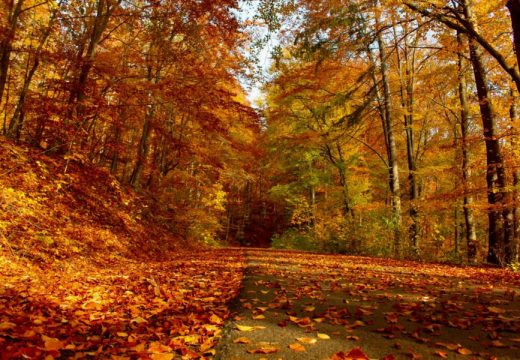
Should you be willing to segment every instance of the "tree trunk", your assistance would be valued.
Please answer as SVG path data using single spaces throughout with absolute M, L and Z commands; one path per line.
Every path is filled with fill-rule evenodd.
M 9 9 L 7 10 L 8 18 L 7 20 L 8 28 L 4 36 L 0 37 L 0 104 L 2 101 L 4 92 L 6 85 L 10 62 L 10 57 L 12 50 L 12 42 L 13 42 L 18 24 L 19 17 L 22 11 L 24 0 L 18 0 L 15 6 L 11 0 L 9 3 Z
M 393 131 L 393 116 L 392 101 L 388 77 L 386 49 L 380 31 L 377 31 L 377 40 L 379 49 L 380 71 L 382 80 L 383 90 L 381 118 L 382 118 L 388 161 L 388 180 L 390 189 L 394 231 L 394 239 L 393 250 L 396 257 L 400 256 L 401 225 L 402 227 L 401 207 L 400 192 L 399 173 L 397 161 L 397 154 L 394 134 Z M 376 28 L 380 29 L 378 16 L 376 14 Z
M 78 116 L 84 111 L 81 104 L 85 97 L 86 87 L 89 75 L 94 63 L 97 46 L 98 46 L 102 36 L 108 25 L 113 8 L 111 4 L 111 0 L 97 0 L 97 4 L 96 13 L 88 42 L 87 50 L 84 56 L 82 54 L 83 50 L 82 49 L 78 55 L 80 72 L 70 92 L 69 101 L 70 110 L 69 113 L 69 117 Z M 80 118 L 80 123 L 77 123 L 76 126 L 81 126 L 84 120 Z
M 149 139 L 151 131 L 151 119 L 153 116 L 153 108 L 146 114 L 144 122 L 140 140 L 137 149 L 137 156 L 136 163 L 132 172 L 129 182 L 133 187 L 138 187 L 139 185 L 141 175 L 148 156 L 149 148 Z
M 505 222 L 509 219 L 503 217 L 502 209 L 505 199 L 505 173 L 500 144 L 497 135 L 496 122 L 494 113 L 489 96 L 489 92 L 486 75 L 480 54 L 474 41 L 470 38 L 469 42 L 470 52 L 470 58 L 473 68 L 483 126 L 486 149 L 486 157 L 487 163 L 486 178 L 489 208 L 488 217 L 489 224 L 488 235 L 488 251 L 487 262 L 494 264 L 502 264 L 504 260 L 504 250 L 510 240 L 504 236 L 508 235 Z
M 482 120 L 485 140 L 487 165 L 486 176 L 488 199 L 490 207 L 488 217 L 489 222 L 488 237 L 488 254 L 487 259 L 489 263 L 503 265 L 511 262 L 513 230 L 513 219 L 509 201 L 510 197 L 506 187 L 506 177 L 500 142 L 498 138 L 495 115 L 490 96 L 486 72 L 480 52 L 474 39 L 469 37 L 470 60 L 472 64 Z M 466 19 L 477 30 L 471 8 L 467 2 L 463 0 L 463 8 Z
M 394 33 L 395 49 L 400 80 L 400 93 L 405 129 L 408 172 L 409 194 L 410 201 L 409 210 L 409 214 L 412 222 L 409 228 L 409 238 L 413 254 L 419 255 L 419 214 L 417 206 L 417 201 L 419 197 L 418 185 L 416 177 L 417 167 L 416 163 L 414 133 L 413 129 L 414 117 L 414 104 L 415 50 L 419 37 L 418 32 L 411 48 L 407 43 L 408 35 L 408 30 L 406 25 L 404 29 L 405 34 L 402 40 L 403 44 L 403 58 L 402 60 L 395 25 L 393 24 Z
M 468 135 L 469 123 L 469 108 L 467 96 L 467 89 L 466 78 L 464 72 L 464 58 L 460 50 L 457 55 L 458 57 L 458 91 L 460 104 L 461 108 L 460 113 L 461 139 L 462 143 L 462 177 L 464 196 L 463 205 L 465 229 L 465 233 L 467 248 L 467 258 L 469 263 L 473 263 L 476 261 L 477 241 L 473 212 L 471 208 L 473 202 L 473 198 L 470 193 L 469 188 L 469 184 L 471 173 L 469 155 Z M 462 34 L 457 33 L 457 41 L 460 49 L 464 48 Z
M 515 163 L 513 174 L 513 233 L 511 263 L 518 262 L 519 248 L 520 224 L 520 207 L 518 201 L 519 194 L 518 189 L 520 185 L 520 171 Z M 513 125 L 513 133 L 511 139 L 511 146 L 513 150 L 513 153 L 516 153 L 518 146 L 518 136 L 516 133 L 516 129 L 518 125 L 518 120 L 519 120 L 517 108 L 517 97 L 513 88 L 511 88 L 511 92 L 510 118 Z
M 517 66 L 520 67 L 520 0 L 508 0 L 506 5 L 510 12 L 513 32 L 514 47 L 517 59 Z

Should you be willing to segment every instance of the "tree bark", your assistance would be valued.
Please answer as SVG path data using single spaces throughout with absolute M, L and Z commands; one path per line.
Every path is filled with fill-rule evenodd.
M 7 23 L 8 27 L 6 33 L 0 39 L 0 103 L 2 102 L 3 96 L 7 81 L 7 77 L 9 69 L 11 52 L 12 52 L 12 43 L 14 39 L 18 25 L 19 18 L 21 13 L 24 0 L 18 0 L 15 6 L 11 0 L 9 3 L 9 8 L 7 12 L 8 16 Z
M 405 34 L 403 38 L 403 60 L 401 57 L 398 40 L 398 36 L 395 32 L 395 26 L 393 23 L 395 47 L 399 72 L 401 105 L 403 112 L 403 116 L 405 128 L 407 157 L 408 172 L 409 194 L 410 201 L 409 208 L 409 214 L 412 222 L 408 230 L 412 251 L 415 255 L 419 255 L 419 212 L 416 203 L 419 197 L 419 190 L 416 177 L 417 167 L 415 153 L 415 146 L 413 126 L 414 120 L 414 102 L 415 54 L 415 50 L 419 37 L 418 33 L 411 49 L 407 43 L 408 33 L 408 28 L 404 28 Z
M 520 170 L 518 169 L 517 164 L 514 164 L 513 179 L 513 229 L 513 235 L 511 255 L 511 262 L 513 263 L 518 262 L 519 251 L 520 221 L 519 193 L 518 188 L 520 185 Z M 515 95 L 515 91 L 512 87 L 510 91 L 511 97 L 510 114 L 510 118 L 513 125 L 513 133 L 511 139 L 511 146 L 513 150 L 513 154 L 517 152 L 518 146 L 518 136 L 516 133 L 516 129 L 518 126 L 518 120 L 519 120 L 517 108 L 517 103 L 518 99 Z
M 506 5 L 510 12 L 513 32 L 513 39 L 514 47 L 517 59 L 517 67 L 520 67 L 520 0 L 508 0 Z
M 391 196 L 392 215 L 393 215 L 394 236 L 393 251 L 396 257 L 400 256 L 401 227 L 402 225 L 400 192 L 399 173 L 397 159 L 397 154 L 394 134 L 393 129 L 393 115 L 392 100 L 388 76 L 386 48 L 380 31 L 377 31 L 377 41 L 379 49 L 380 70 L 383 89 L 381 116 L 382 120 L 388 160 L 388 179 Z M 380 28 L 377 14 L 375 18 L 376 24 L 376 29 Z
M 474 217 L 471 207 L 473 203 L 473 198 L 470 193 L 469 188 L 469 184 L 471 173 L 469 155 L 468 135 L 469 123 L 469 108 L 467 96 L 467 87 L 466 78 L 464 72 L 464 58 L 461 52 L 463 45 L 463 40 L 462 35 L 459 31 L 457 34 L 457 41 L 459 46 L 459 50 L 457 54 L 458 58 L 458 91 L 460 104 L 461 108 L 460 113 L 461 139 L 462 145 L 462 178 L 464 195 L 463 206 L 465 229 L 465 233 L 467 249 L 467 258 L 469 263 L 473 263 L 476 261 L 477 243 L 477 237 L 475 228 Z

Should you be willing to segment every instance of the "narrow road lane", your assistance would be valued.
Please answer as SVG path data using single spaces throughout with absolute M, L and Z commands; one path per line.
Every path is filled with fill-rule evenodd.
M 252 249 L 247 251 L 247 268 L 242 291 L 236 305 L 236 316 L 226 326 L 223 337 L 217 349 L 217 359 L 225 360 L 248 359 L 327 359 L 343 351 L 343 356 L 357 347 L 371 359 L 428 359 L 433 358 L 463 359 L 480 358 L 519 359 L 520 304 L 513 291 L 520 285 L 520 276 L 499 270 L 465 269 L 446 266 L 356 257 L 318 255 L 295 252 Z

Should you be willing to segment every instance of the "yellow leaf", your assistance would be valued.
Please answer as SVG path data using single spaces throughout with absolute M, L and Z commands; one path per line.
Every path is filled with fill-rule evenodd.
M 310 344 L 315 344 L 317 341 L 318 340 L 314 338 L 300 337 L 295 339 L 303 343 Z
M 292 350 L 296 352 L 305 352 L 306 350 L 304 346 L 298 343 L 293 343 L 295 344 L 290 344 L 289 347 Z
M 250 332 L 248 331 L 253 331 L 256 329 L 252 326 L 241 325 L 237 324 L 236 327 L 239 331 Z
M 146 320 L 141 317 L 137 317 L 133 319 L 132 318 L 131 323 L 133 322 L 139 324 L 147 322 L 147 320 Z
M 128 333 L 124 332 L 117 332 L 117 336 L 122 337 L 128 337 Z
M 252 319 L 257 320 L 262 320 L 266 318 L 264 315 L 260 314 L 258 315 L 256 315 L 252 316 Z
M 222 324 L 223 322 L 223 320 L 218 316 L 214 314 L 212 314 L 209 320 L 212 324 Z
M 330 336 L 326 334 L 322 333 L 317 333 L 317 337 L 324 340 L 330 339 Z

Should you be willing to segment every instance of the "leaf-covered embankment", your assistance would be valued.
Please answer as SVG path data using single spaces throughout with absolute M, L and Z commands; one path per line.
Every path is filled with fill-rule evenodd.
M 174 235 L 149 198 L 124 188 L 104 170 L 81 164 L 73 159 L 65 160 L 0 140 L 0 306 L 0 358 L 43 358 L 76 357 L 115 358 L 122 356 L 157 359 L 172 359 L 175 354 L 195 358 L 212 353 L 224 322 L 229 315 L 228 303 L 237 296 L 243 273 L 243 257 L 240 251 L 205 251 L 189 244 Z

